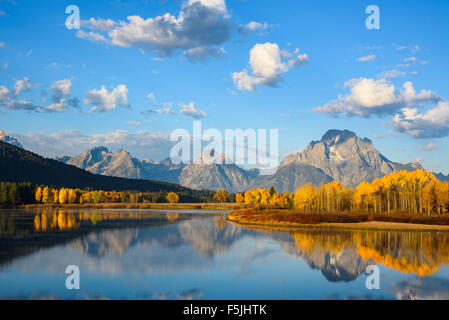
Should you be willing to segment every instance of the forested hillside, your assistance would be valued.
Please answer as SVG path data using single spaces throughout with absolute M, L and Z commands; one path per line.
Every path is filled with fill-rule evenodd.
M 211 196 L 211 192 L 207 191 L 198 191 L 177 185 L 159 181 L 130 179 L 98 175 L 93 174 L 73 166 L 64 164 L 59 161 L 45 158 L 7 143 L 0 142 L 0 181 L 9 182 L 30 182 L 36 185 L 44 185 L 58 187 L 75 188 L 111 191 L 112 190 L 119 191 L 132 190 L 144 192 L 175 191 L 188 194 L 195 198 L 200 198 L 204 196 Z

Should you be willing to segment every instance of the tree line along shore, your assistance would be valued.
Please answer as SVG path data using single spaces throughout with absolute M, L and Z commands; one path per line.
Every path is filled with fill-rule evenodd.
M 157 192 L 115 191 L 63 188 L 53 188 L 49 186 L 37 186 L 30 183 L 0 183 L 0 205 L 4 207 L 23 205 L 27 207 L 39 205 L 54 206 L 90 206 L 116 208 L 177 208 L 181 209 L 194 208 L 220 208 L 234 210 L 229 215 L 229 219 L 236 222 L 270 225 L 291 225 L 333 223 L 356 223 L 374 221 L 449 225 L 449 183 L 439 181 L 434 174 L 422 169 L 414 171 L 399 171 L 370 182 L 362 182 L 355 188 L 345 187 L 338 180 L 317 187 L 311 184 L 303 185 L 293 193 L 278 193 L 273 189 L 250 189 L 243 193 L 229 194 L 225 189 L 220 189 L 214 193 L 204 191 L 202 198 L 192 202 L 188 194 L 163 191 Z

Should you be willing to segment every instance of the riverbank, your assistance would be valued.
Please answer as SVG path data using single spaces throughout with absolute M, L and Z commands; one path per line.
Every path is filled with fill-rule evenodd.
M 172 210 L 239 210 L 251 207 L 249 205 L 233 203 L 162 203 L 100 203 L 96 204 L 34 204 L 22 205 L 15 208 L 22 209 L 51 208 L 55 209 L 149 209 Z
M 424 231 L 449 231 L 449 217 L 445 216 L 419 216 L 404 214 L 367 214 L 345 213 L 298 213 L 287 210 L 258 210 L 250 208 L 231 211 L 227 216 L 228 221 L 239 224 L 245 225 L 283 228 L 288 229 L 309 227 L 331 229 L 352 229 L 391 230 Z

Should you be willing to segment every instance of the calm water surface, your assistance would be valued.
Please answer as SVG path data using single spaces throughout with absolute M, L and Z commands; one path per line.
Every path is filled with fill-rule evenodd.
M 111 210 L 0 210 L 0 299 L 264 299 L 407 299 L 411 289 L 416 298 L 449 299 L 449 232 L 410 232 L 332 231 L 304 229 L 285 232 L 260 228 L 247 228 L 227 223 L 222 216 L 193 211 Z M 80 290 L 70 291 L 65 288 L 65 268 L 69 265 L 78 265 L 81 275 Z M 368 290 L 365 285 L 367 266 L 375 264 L 380 268 L 380 290 Z

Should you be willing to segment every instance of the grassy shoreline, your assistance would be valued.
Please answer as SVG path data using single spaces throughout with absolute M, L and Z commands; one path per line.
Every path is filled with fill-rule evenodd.
M 372 214 L 326 213 L 296 213 L 292 211 L 284 210 L 267 210 L 245 209 L 240 209 L 230 212 L 227 216 L 227 220 L 232 223 L 249 226 L 270 227 L 280 229 L 314 228 L 327 229 L 373 230 L 429 231 L 449 231 L 449 217 L 443 216 L 415 216 L 404 214 Z
M 96 204 L 33 204 L 23 205 L 14 207 L 20 209 L 41 209 L 45 208 L 62 209 L 134 209 L 150 209 L 173 210 L 196 210 L 194 209 L 203 210 L 238 210 L 250 207 L 250 206 L 244 204 L 228 203 L 172 203 L 174 204 L 166 203 L 100 203 Z

